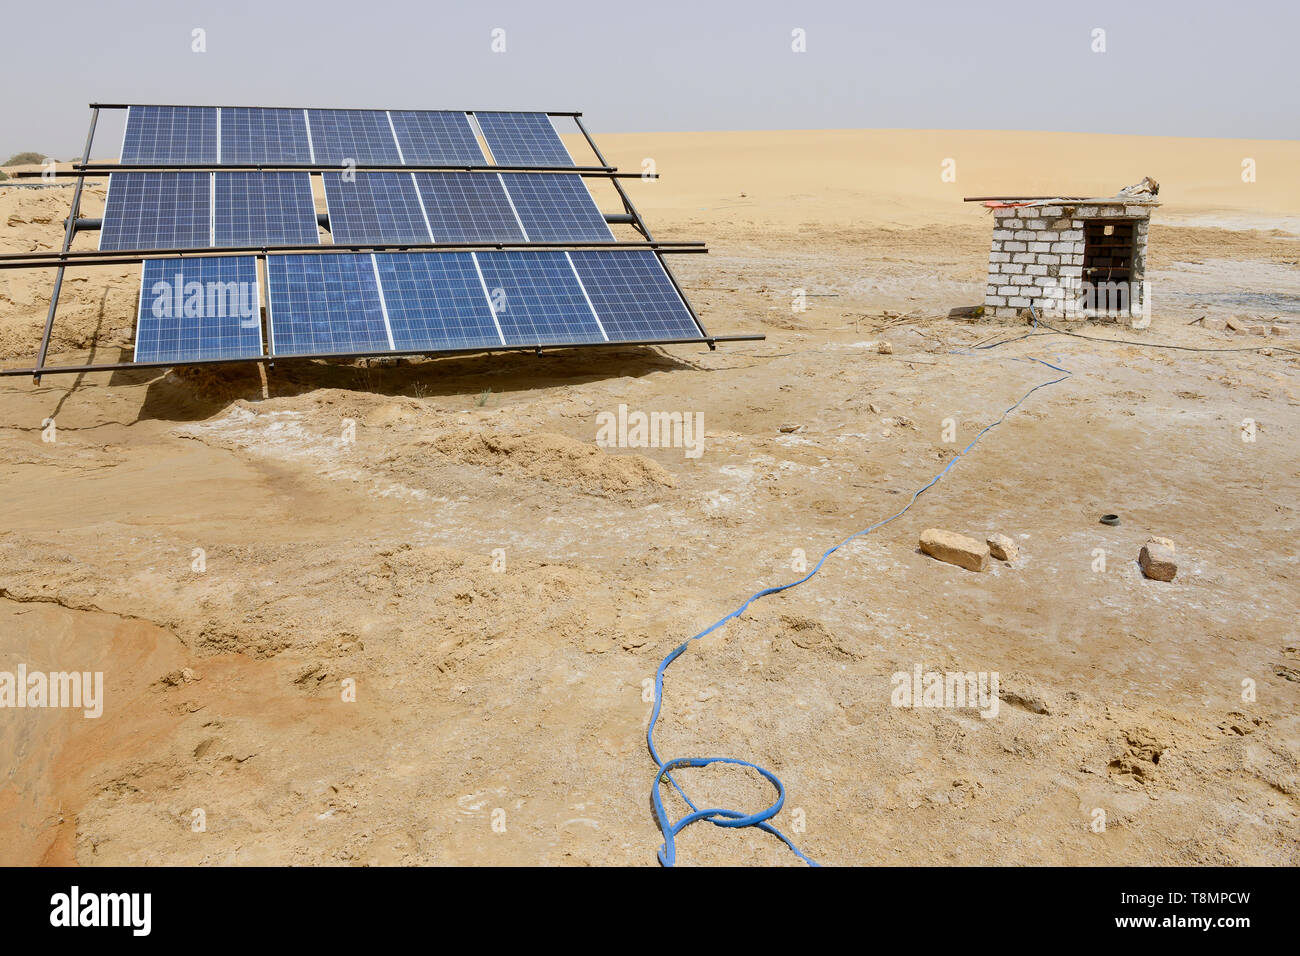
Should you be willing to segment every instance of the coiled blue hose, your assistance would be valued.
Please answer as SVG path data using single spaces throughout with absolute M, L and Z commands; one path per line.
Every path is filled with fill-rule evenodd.
M 755 827 L 779 838 L 798 858 L 811 866 L 819 865 L 800 851 L 793 841 L 769 822 L 783 807 L 786 789 L 774 773 L 753 763 L 733 757 L 677 758 L 665 761 L 661 758 L 654 743 L 654 732 L 662 707 L 664 677 L 667 669 L 690 645 L 740 615 L 757 599 L 796 587 L 812 578 L 831 555 L 853 540 L 881 528 L 905 514 L 922 494 L 939 482 L 955 464 L 971 450 L 985 434 L 1001 423 L 1034 392 L 1069 378 L 1073 373 L 1058 365 L 1033 357 L 1014 359 L 1032 361 L 1064 374 L 1060 377 L 1034 386 L 996 420 L 982 429 L 968 445 L 928 482 L 912 494 L 906 505 L 894 515 L 856 532 L 825 551 L 813 569 L 803 577 L 789 583 L 765 588 L 752 595 L 739 607 L 682 643 L 662 660 L 655 675 L 654 705 L 647 731 L 648 748 L 657 769 L 651 796 L 657 823 L 665 840 L 657 853 L 661 865 L 671 868 L 676 862 L 675 837 L 687 827 L 702 820 L 724 828 Z M 755 770 L 774 787 L 778 798 L 768 807 L 754 814 L 724 808 L 699 809 L 672 775 L 673 770 L 686 767 L 704 767 L 717 763 L 735 765 Z M 662 801 L 661 786 L 665 780 L 672 784 L 691 811 L 675 821 L 670 818 Z M 995 348 L 1018 338 L 977 347 L 981 350 Z

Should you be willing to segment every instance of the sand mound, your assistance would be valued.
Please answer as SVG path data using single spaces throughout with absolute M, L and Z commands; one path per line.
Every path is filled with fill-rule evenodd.
M 430 443 L 437 452 L 460 463 L 496 468 L 499 473 L 523 473 L 592 493 L 633 490 L 652 486 L 677 487 L 677 477 L 657 463 L 639 455 L 608 455 L 597 447 L 559 434 L 546 432 L 530 433 L 496 434 L 473 430 L 459 430 L 439 436 Z

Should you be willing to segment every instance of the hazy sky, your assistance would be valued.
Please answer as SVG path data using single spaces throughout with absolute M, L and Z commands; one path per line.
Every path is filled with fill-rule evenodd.
M 11 4 L 0 21 L 7 83 L 0 110 L 0 157 L 29 148 L 68 159 L 82 150 L 90 100 L 109 102 L 472 109 L 501 108 L 583 110 L 593 131 L 850 128 L 1030 129 L 1276 139 L 1300 139 L 1299 4 L 1296 0 L 1036 2 L 773 0 L 434 2 L 412 0 L 223 2 L 62 0 Z M 94 153 L 116 157 L 122 121 L 109 114 Z M 193 29 L 206 30 L 206 53 L 191 52 Z M 792 52 L 794 29 L 806 31 L 806 53 Z M 492 52 L 495 28 L 505 30 L 505 53 Z M 1105 52 L 1093 52 L 1096 28 L 1105 29 Z

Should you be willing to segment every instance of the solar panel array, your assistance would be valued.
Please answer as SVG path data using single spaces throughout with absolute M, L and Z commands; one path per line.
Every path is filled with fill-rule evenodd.
M 482 165 L 487 162 L 474 127 L 477 123 L 497 165 L 574 166 L 547 113 L 326 109 L 227 107 L 132 106 L 128 108 L 121 163 L 160 165 L 258 163 L 333 165 Z
M 226 247 L 265 248 L 263 297 L 257 256 L 193 257 L 147 260 L 143 271 L 135 361 L 170 362 L 288 356 L 426 353 L 449 350 L 701 339 L 705 336 L 654 250 L 621 248 L 580 174 L 513 172 L 506 167 L 573 167 L 548 114 L 203 107 L 130 107 L 123 147 L 123 163 L 167 165 L 167 172 L 119 172 L 111 175 L 99 245 L 105 251 Z M 609 243 L 611 248 L 456 251 L 277 253 L 275 246 L 315 245 L 320 239 L 309 171 L 186 171 L 175 166 L 232 164 L 343 165 L 343 171 L 322 173 L 331 240 L 340 245 L 458 243 Z M 349 165 L 501 165 L 502 172 L 352 170 Z M 264 350 L 260 318 L 264 303 L 267 335 Z

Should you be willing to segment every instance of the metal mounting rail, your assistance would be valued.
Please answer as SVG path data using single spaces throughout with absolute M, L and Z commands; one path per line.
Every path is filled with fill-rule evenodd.
M 205 258 L 249 255 L 334 254 L 383 252 L 421 252 L 604 249 L 646 249 L 667 253 L 708 253 L 706 243 L 697 241 L 663 242 L 568 241 L 499 242 L 327 244 L 242 247 L 180 247 L 140 250 L 98 250 L 0 254 L 0 269 L 20 269 L 59 266 L 136 264 L 150 259 L 171 258 Z

